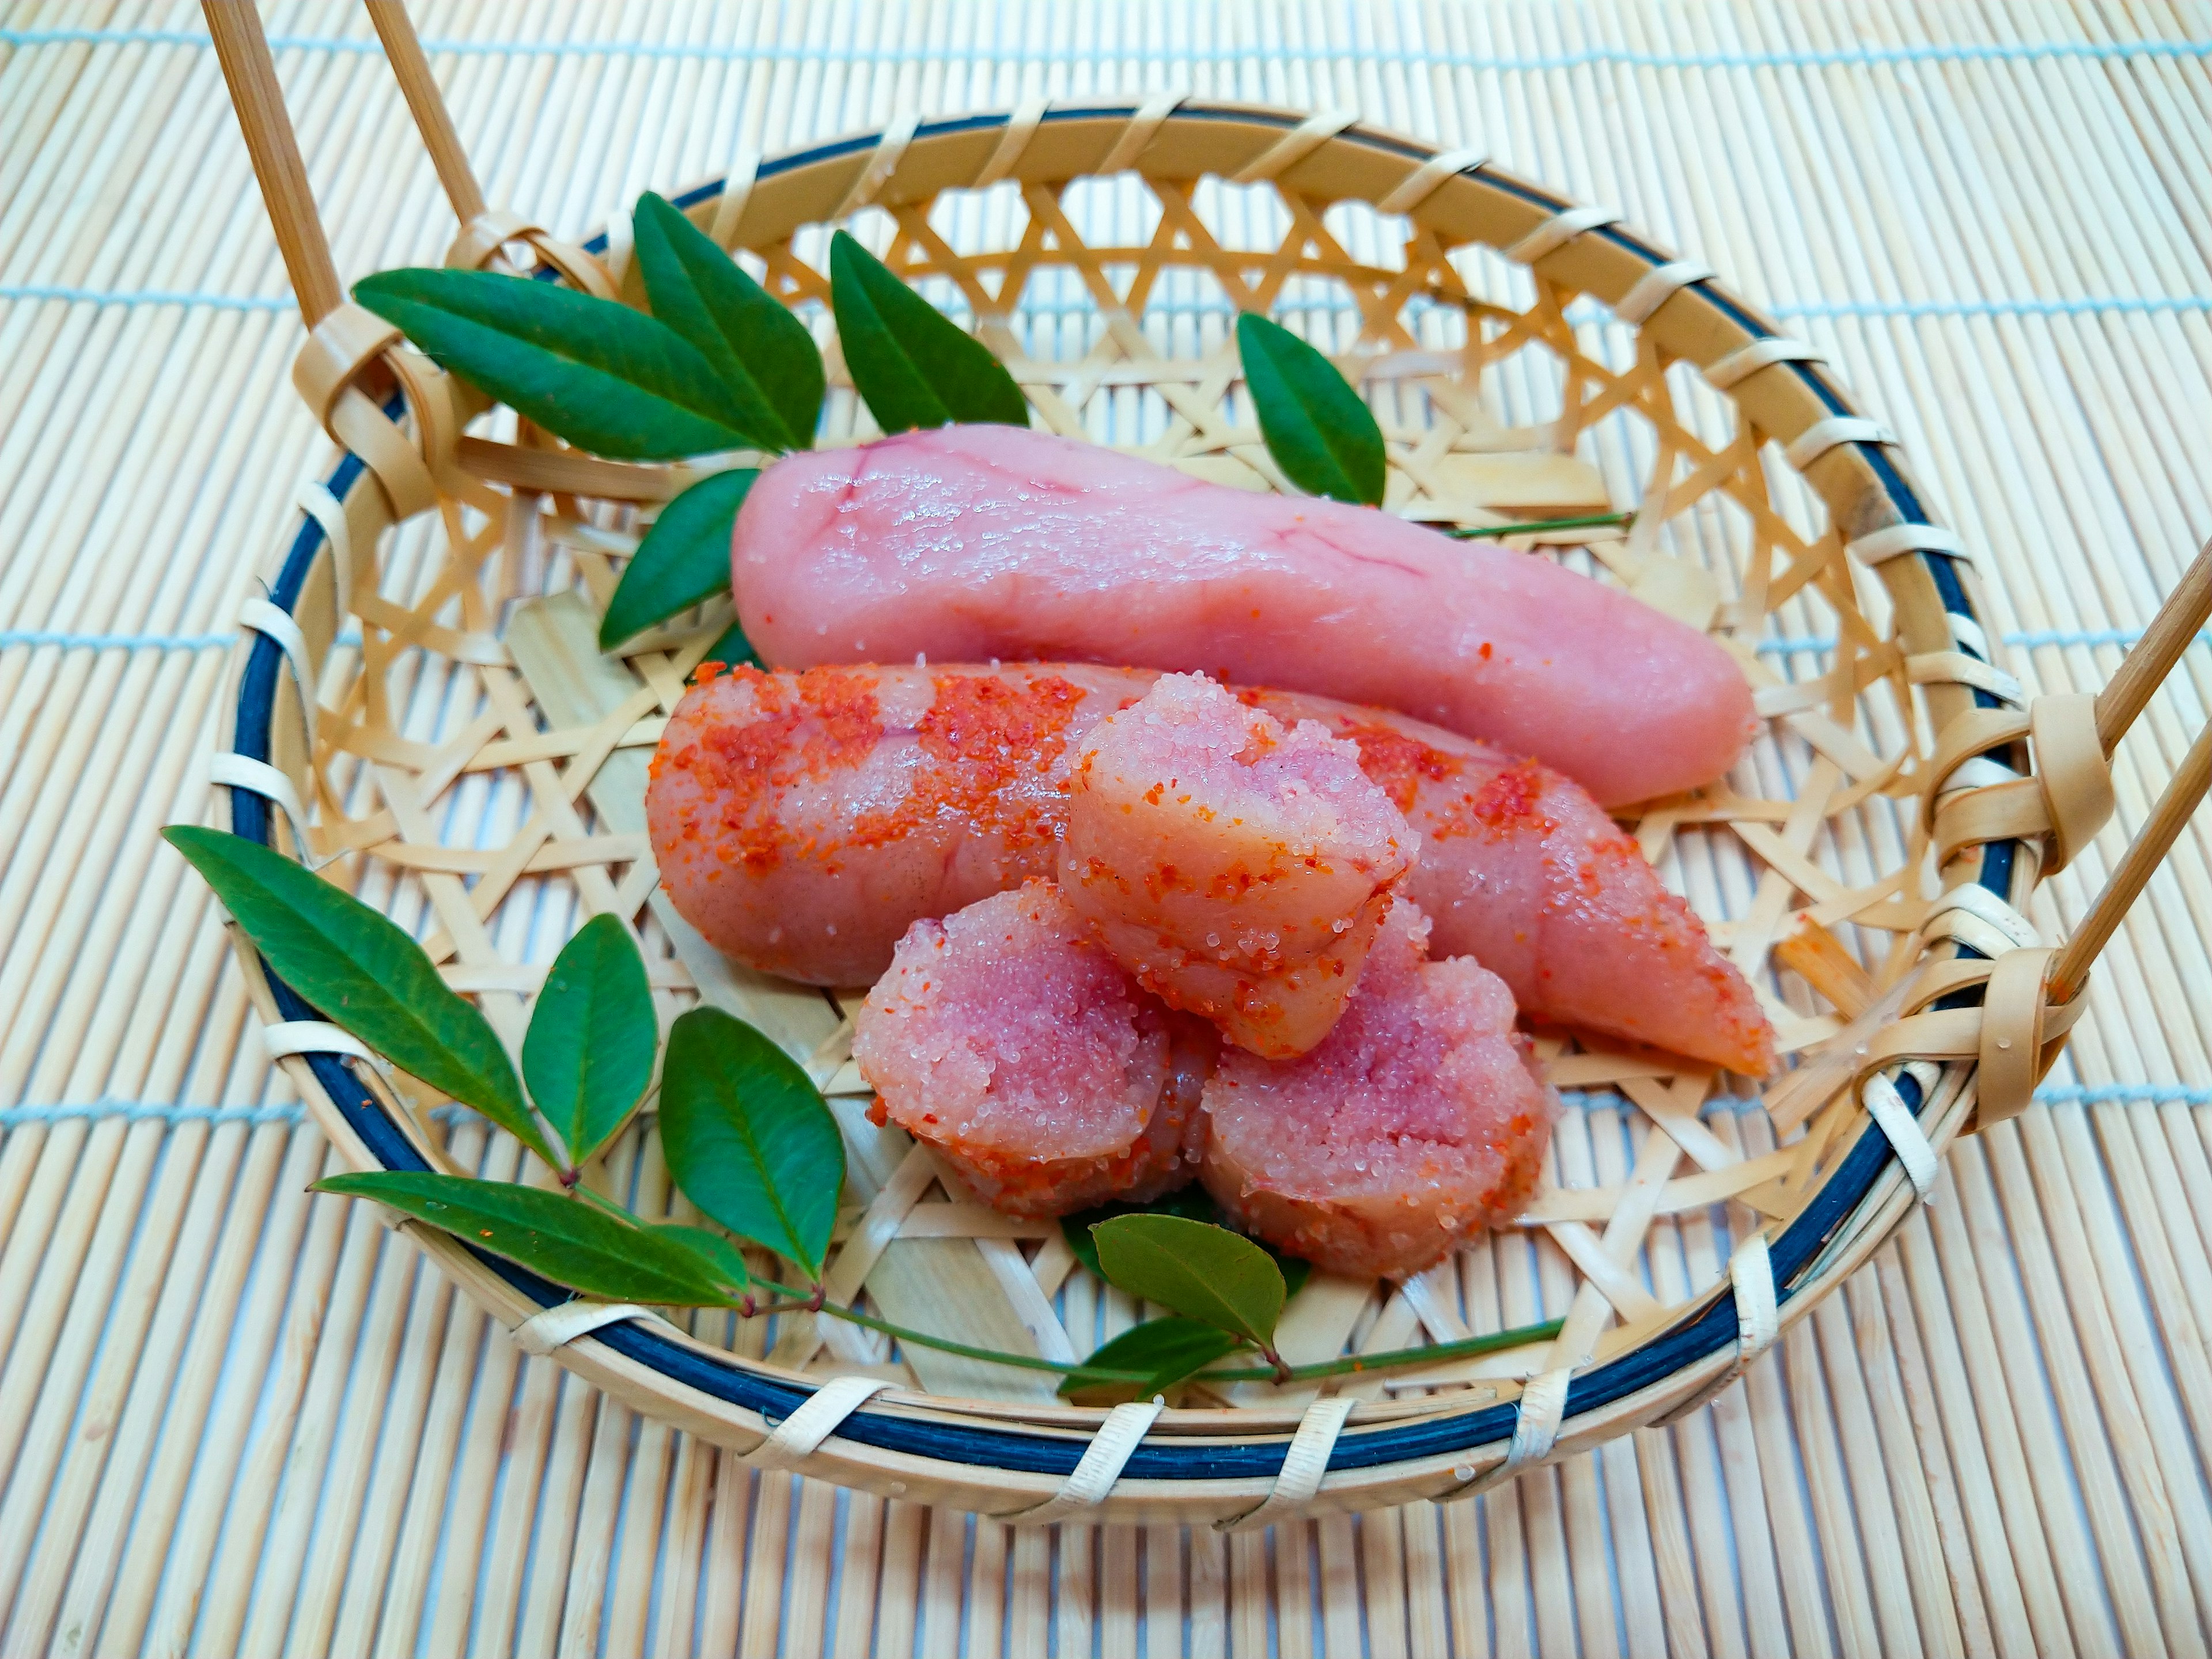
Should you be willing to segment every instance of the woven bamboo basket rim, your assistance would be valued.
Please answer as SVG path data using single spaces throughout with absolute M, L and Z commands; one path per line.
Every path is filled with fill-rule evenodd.
M 550 1341 L 558 1362 L 646 1413 L 766 1462 L 880 1492 L 1015 1518 L 1237 1522 L 1462 1493 L 1701 1404 L 1876 1249 L 1917 1199 L 1926 1165 L 1977 1114 L 1975 1033 L 1893 1077 L 1898 1114 L 1870 1117 L 1851 1098 L 1881 1003 L 1812 1051 L 1823 1087 L 1819 1176 L 1762 1238 L 1765 1264 L 1595 1335 L 1584 1358 L 1480 1395 L 1159 1411 L 960 1399 L 896 1387 L 845 1400 L 797 1440 L 787 1428 L 823 1377 L 718 1348 L 658 1319 L 617 1317 Z M 1981 891 L 1951 911 L 2014 922 L 2051 860 L 2051 820 L 2077 838 L 2095 803 L 2070 803 L 2028 769 L 2017 694 L 1980 629 L 1975 575 L 1956 538 L 1936 525 L 1886 434 L 1864 417 L 1819 363 L 1711 277 L 1616 223 L 1489 165 L 1332 117 L 1195 100 L 1153 99 L 910 122 L 755 163 L 672 198 L 726 246 L 787 253 L 793 234 L 873 205 L 894 210 L 1001 179 L 1047 185 L 1123 171 L 1188 186 L 1205 176 L 1270 185 L 1317 205 L 1358 200 L 1404 216 L 1441 248 L 1518 248 L 1551 289 L 1595 298 L 1632 322 L 1660 368 L 1677 360 L 1715 369 L 1753 447 L 1771 439 L 1826 508 L 1835 568 L 1850 546 L 1877 576 L 1893 606 L 1890 669 L 1935 733 L 1979 710 L 1998 734 L 1974 755 L 2002 755 L 2015 787 L 1942 866 L 1945 892 Z M 222 738 L 228 828 L 271 846 L 318 777 L 309 708 L 339 629 L 343 571 L 397 522 L 434 506 L 447 483 L 409 373 L 341 302 L 251 8 L 209 7 L 210 20 L 313 337 L 296 376 L 343 449 L 266 579 L 266 605 L 291 625 L 248 617 Z M 386 3 L 371 9 L 456 210 L 472 262 L 518 239 L 532 244 L 550 276 L 612 290 L 605 234 L 573 249 L 483 204 L 403 15 Z M 311 1042 L 282 1054 L 318 1122 L 356 1168 L 434 1168 L 424 1128 L 375 1074 Z M 2088 961 L 2205 788 L 2203 767 L 2186 768 L 2105 896 L 2057 963 L 2045 951 L 2006 1017 L 2041 1058 L 2045 981 L 2076 992 Z M 2212 605 L 2212 566 L 2202 560 L 2094 713 L 2107 751 Z M 409 1228 L 447 1273 L 504 1324 L 538 1328 L 572 1293 L 441 1233 Z M 521 489 L 584 491 L 579 479 L 649 499 L 653 487 L 602 462 L 478 446 L 469 461 Z M 264 1019 L 301 1031 L 319 1017 L 246 946 L 239 953 Z M 1966 927 L 1928 940 L 1923 958 L 1989 957 L 1990 931 Z M 1940 1010 L 1980 1024 L 1967 976 Z M 381 363 L 398 369 L 404 393 L 363 397 Z M 1942 802 L 2004 794 L 1986 771 Z

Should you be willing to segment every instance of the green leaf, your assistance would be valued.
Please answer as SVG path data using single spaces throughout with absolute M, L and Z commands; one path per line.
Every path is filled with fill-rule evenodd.
M 1266 445 L 1287 479 L 1306 493 L 1353 503 L 1380 506 L 1384 497 L 1386 464 L 1382 434 L 1370 410 L 1325 356 L 1285 328 L 1249 312 L 1237 319 L 1239 356 Z
M 647 1223 L 650 1230 L 679 1243 L 712 1265 L 723 1288 L 733 1299 L 741 1297 L 752 1283 L 750 1272 L 738 1245 L 725 1235 L 708 1229 L 670 1222 Z
M 1092 1229 L 1099 1223 L 1119 1216 L 1138 1214 L 1166 1214 L 1222 1225 L 1221 1212 L 1204 1187 L 1194 1182 L 1159 1198 L 1141 1204 L 1116 1200 L 1061 1218 L 1062 1234 L 1080 1263 L 1098 1277 L 1105 1277 L 1099 1262 L 1097 1242 Z
M 733 1300 L 719 1283 L 721 1267 L 668 1230 L 626 1222 L 570 1195 L 511 1183 L 429 1172 L 376 1171 L 333 1176 L 314 1184 L 315 1192 L 374 1199 L 528 1269 L 556 1284 L 597 1297 L 669 1305 L 723 1305 Z
M 557 1161 L 527 1107 L 507 1050 L 480 1011 L 447 986 L 419 945 L 392 921 L 277 852 L 240 836 L 198 826 L 172 825 L 162 835 L 198 869 L 276 972 L 325 1016 L 402 1070 L 484 1114 L 557 1168 Z
M 1063 1235 L 1080 1262 L 1096 1275 L 1104 1277 L 1098 1261 L 1097 1243 L 1091 1230 L 1101 1221 L 1126 1214 L 1164 1214 L 1180 1216 L 1235 1231 L 1227 1217 L 1203 1187 L 1194 1182 L 1166 1195 L 1141 1204 L 1116 1200 L 1061 1218 Z M 1285 1280 L 1286 1298 L 1295 1297 L 1310 1278 L 1313 1264 L 1300 1258 L 1285 1255 L 1264 1241 L 1253 1240 L 1276 1264 Z
M 672 1032 L 664 1066 L 659 1111 L 664 1152 L 676 1184 L 702 1212 L 732 1232 L 790 1260 L 818 1281 L 843 1180 L 845 1151 L 834 1119 L 805 1073 L 759 1030 L 718 1010 L 698 1007 L 678 1018 Z
M 1265 1346 L 1271 1340 L 1286 1295 L 1284 1277 L 1267 1254 L 1250 1241 L 1224 1228 L 1171 1215 L 1127 1215 L 1100 1223 L 1092 1230 L 1103 1275 L 1113 1284 L 1139 1297 Z
M 600 650 L 610 651 L 643 630 L 730 588 L 732 566 L 732 540 L 734 520 L 758 473 L 755 469 L 741 469 L 711 474 L 689 487 L 663 507 L 624 572 L 599 626 Z
M 635 247 L 652 313 L 685 337 L 712 362 L 735 398 L 750 410 L 757 410 L 782 431 L 784 449 L 809 447 L 818 424 L 826 380 L 820 356 L 808 329 L 672 203 L 648 191 L 641 197 L 634 218 Z
M 764 667 L 763 663 L 744 634 L 741 623 L 734 620 L 708 648 L 700 660 L 702 665 L 710 662 L 720 664 L 725 669 L 743 666 Z
M 1006 367 L 984 345 L 938 312 L 845 232 L 834 236 L 831 252 L 831 299 L 844 358 L 856 388 L 885 434 L 958 422 L 992 422 L 1026 427 L 1027 403 Z
M 522 1049 L 522 1069 L 533 1101 L 568 1150 L 570 1168 L 580 1165 L 607 1142 L 636 1106 L 649 1082 L 658 1043 L 658 1025 L 646 970 L 638 950 L 618 919 L 602 914 L 587 921 L 560 951 L 535 1006 Z
M 352 291 L 357 302 L 404 330 L 408 338 L 443 367 L 561 437 L 594 454 L 619 459 L 663 460 L 734 448 L 781 449 L 779 433 L 759 432 L 704 356 L 669 325 L 623 305 L 542 282 L 483 271 L 407 268 L 365 277 Z
M 1188 1318 L 1167 1317 L 1139 1324 L 1097 1348 L 1079 1370 L 1066 1375 L 1057 1392 L 1079 1404 L 1105 1403 L 1113 1399 L 1147 1399 L 1164 1393 L 1242 1346 L 1238 1337 L 1215 1326 Z

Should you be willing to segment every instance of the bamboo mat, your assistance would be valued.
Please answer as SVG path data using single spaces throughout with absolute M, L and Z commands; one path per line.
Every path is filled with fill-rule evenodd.
M 2212 1596 L 2212 1078 L 2208 835 L 2188 838 L 2105 960 L 2069 1061 L 2026 1117 L 1954 1151 L 1941 1193 L 1885 1252 L 1713 1409 L 1470 1503 L 1299 1524 L 1231 1540 L 1165 1528 L 1024 1533 L 746 1470 L 521 1356 L 362 1210 L 305 1197 L 326 1151 L 260 1051 L 209 898 L 153 831 L 202 813 L 230 617 L 325 448 L 286 385 L 299 327 L 196 8 L 76 0 L 0 3 L 0 1653 L 1126 1655 L 2205 1654 Z M 570 234 L 607 221 L 637 193 L 902 112 L 1007 107 L 1026 94 L 1178 90 L 1361 113 L 1447 146 L 1474 144 L 1711 263 L 1816 344 L 1910 448 L 1942 510 L 1991 561 L 1997 617 L 2032 690 L 2094 688 L 2212 525 L 2212 10 L 2160 3 L 1348 4 L 742 4 L 500 0 L 417 7 L 417 21 L 489 195 Z M 342 272 L 435 258 L 452 228 L 362 15 L 331 3 L 265 9 Z M 2120 756 L 2118 822 L 2040 898 L 2046 930 L 2076 915 L 2212 701 L 2212 651 L 2197 651 Z

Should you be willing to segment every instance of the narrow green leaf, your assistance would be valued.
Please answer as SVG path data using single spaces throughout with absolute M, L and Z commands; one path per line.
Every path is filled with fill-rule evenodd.
M 1016 426 L 1028 425 L 1027 402 L 1009 372 L 987 347 L 938 312 L 845 232 L 834 236 L 831 252 L 831 299 L 845 362 L 859 392 L 885 434 L 958 422 L 994 422 Z
M 1250 1241 L 1228 1230 L 1174 1215 L 1127 1215 L 1099 1223 L 1093 1230 L 1103 1275 L 1113 1284 L 1139 1297 L 1262 1346 L 1270 1342 L 1285 1297 L 1284 1277 L 1267 1254 Z
M 1370 408 L 1324 355 L 1280 325 L 1249 312 L 1237 319 L 1237 348 L 1266 446 L 1288 480 L 1308 494 L 1378 507 L 1385 496 L 1386 464 L 1382 434 Z
M 673 204 L 655 193 L 642 195 L 634 217 L 635 246 L 652 312 L 706 355 L 739 402 L 766 415 L 782 431 L 784 449 L 809 447 L 817 428 L 826 380 L 820 356 L 808 329 Z
M 700 660 L 702 665 L 716 662 L 726 669 L 744 666 L 762 667 L 765 665 L 744 634 L 741 623 L 734 620 L 715 641 Z
M 652 626 L 730 588 L 732 566 L 732 540 L 734 520 L 758 473 L 750 468 L 714 473 L 692 484 L 663 507 L 623 574 L 599 627 L 599 648 L 608 652 Z
M 708 1229 L 668 1222 L 647 1223 L 651 1231 L 672 1239 L 696 1253 L 712 1267 L 724 1291 L 733 1300 L 741 1297 L 752 1283 L 750 1273 L 738 1245 L 725 1235 Z
M 1120 1399 L 1147 1399 L 1164 1392 L 1240 1347 L 1240 1338 L 1213 1325 L 1180 1316 L 1155 1319 L 1132 1328 L 1097 1349 L 1080 1369 L 1066 1375 L 1057 1392 L 1079 1404 L 1107 1403 Z
M 365 277 L 353 290 L 356 301 L 403 330 L 410 340 L 448 370 L 556 434 L 594 454 L 619 459 L 664 460 L 735 448 L 780 449 L 779 433 L 758 431 L 700 350 L 665 324 L 625 306 L 552 284 L 492 272 L 406 268 Z
M 721 1286 L 722 1267 L 670 1230 L 628 1223 L 572 1196 L 538 1188 L 432 1172 L 376 1171 L 333 1176 L 314 1184 L 317 1192 L 371 1199 L 406 1213 L 572 1290 L 609 1299 L 680 1306 L 725 1305 L 734 1300 Z
M 538 1000 L 522 1048 L 522 1070 L 534 1103 L 568 1149 L 570 1168 L 580 1165 L 607 1142 L 636 1106 L 649 1082 L 658 1041 L 658 1026 L 646 970 L 637 948 L 620 921 L 609 914 L 589 920 L 560 951 Z
M 278 975 L 328 1018 L 398 1067 L 507 1128 L 551 1164 L 558 1163 L 529 1110 L 507 1051 L 478 1009 L 447 988 L 418 945 L 387 918 L 274 850 L 239 836 L 198 826 L 172 825 L 162 835 L 194 866 Z
M 1116 1200 L 1061 1218 L 1063 1236 L 1083 1266 L 1103 1278 L 1093 1229 L 1101 1221 L 1127 1214 L 1171 1214 L 1235 1231 L 1226 1215 L 1201 1185 L 1194 1182 L 1162 1197 L 1139 1204 Z M 1312 1263 L 1282 1253 L 1263 1240 L 1253 1240 L 1274 1262 L 1285 1280 L 1286 1298 L 1295 1297 L 1310 1278 Z
M 844 1148 L 834 1119 L 805 1073 L 759 1030 L 718 1010 L 698 1007 L 680 1017 L 672 1029 L 664 1064 L 659 1111 L 664 1152 L 675 1183 L 700 1210 L 731 1231 L 793 1261 L 813 1280 L 820 1277 L 844 1175 Z

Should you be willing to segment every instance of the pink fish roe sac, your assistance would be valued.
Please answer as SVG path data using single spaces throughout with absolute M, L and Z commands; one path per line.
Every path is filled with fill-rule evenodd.
M 1540 557 L 1445 536 L 1387 513 L 1328 500 L 1250 492 L 1197 480 L 1156 462 L 1044 432 L 967 423 L 901 434 L 854 448 L 799 452 L 763 470 L 738 517 L 732 542 L 735 599 L 746 637 L 777 668 L 872 662 L 1072 659 L 1189 672 L 1391 708 L 1545 762 L 1612 805 L 1695 788 L 1730 769 L 1759 726 L 1749 685 L 1733 656 L 1706 635 L 1627 594 Z
M 1436 1263 L 1473 1230 L 1510 1221 L 1532 1194 L 1556 1109 L 1552 1092 L 1535 1078 L 1527 1042 L 1513 1030 L 1514 1004 L 1504 983 L 1469 957 L 1427 960 L 1428 921 L 1412 902 L 1393 903 L 1343 1017 L 1319 1048 L 1293 1062 L 1270 1061 L 1227 1049 L 1203 1097 L 1204 1145 L 1201 1178 L 1214 1199 L 1248 1231 L 1329 1271 L 1355 1277 L 1405 1277 Z
M 1393 885 L 1412 867 L 1419 845 L 1401 813 L 1362 770 L 1358 749 L 1310 720 L 1285 726 L 1200 675 L 1170 675 L 1091 731 L 1077 754 L 1059 863 L 1062 888 L 1117 958 L 1164 1001 L 1212 1020 L 1232 1044 L 1277 1059 L 1306 1052 L 1328 1034 L 1354 985 Z
M 990 896 L 943 920 L 915 922 L 856 1018 L 854 1057 L 879 1097 L 877 1120 L 895 1122 L 945 1156 L 987 1202 L 1008 1213 L 1040 1217 L 1073 1212 L 1115 1196 L 1146 1200 L 1185 1183 L 1194 1171 L 1183 1146 L 1208 1066 L 1202 1045 L 1135 985 L 1049 881 L 1031 880 L 1018 890 Z

